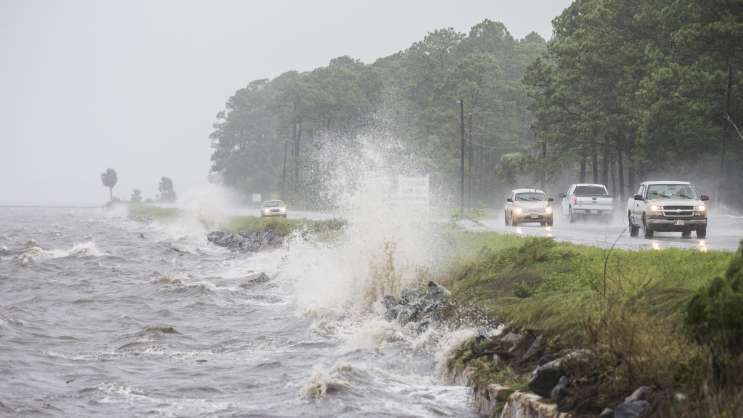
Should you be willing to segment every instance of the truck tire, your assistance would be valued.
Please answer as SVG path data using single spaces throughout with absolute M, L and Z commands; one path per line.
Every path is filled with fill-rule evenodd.
M 642 227 L 644 235 L 644 238 L 648 239 L 652 239 L 654 236 L 654 232 L 652 229 L 648 228 L 644 215 L 643 214 L 642 223 Z
M 575 216 L 573 212 L 572 207 L 569 207 L 569 212 L 568 214 L 569 222 L 572 223 L 575 221 Z
M 547 222 L 547 226 L 552 227 L 554 223 L 554 218 L 552 217 L 550 218 L 549 218 Z
M 639 226 L 637 226 L 633 225 L 631 218 L 631 217 L 628 213 L 628 226 L 629 232 L 631 237 L 637 237 L 639 234 Z
M 504 220 L 505 226 L 508 226 L 509 224 L 507 213 L 506 214 L 504 210 Z
M 685 230 L 687 231 L 682 231 L 682 238 L 683 238 L 687 239 L 691 237 L 691 230 Z
M 701 239 L 705 239 L 707 235 L 707 226 L 697 229 L 696 234 L 697 238 Z

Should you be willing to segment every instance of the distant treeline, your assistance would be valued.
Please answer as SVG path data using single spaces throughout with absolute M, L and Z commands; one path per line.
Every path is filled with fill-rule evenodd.
M 536 138 L 543 148 L 537 159 L 542 159 L 548 176 L 560 173 L 567 162 L 581 180 L 611 184 L 616 194 L 630 194 L 644 177 L 678 177 L 702 182 L 723 201 L 743 205 L 743 139 L 734 126 L 743 124 L 743 2 L 739 0 L 577 0 L 553 21 L 554 34 L 546 53 L 528 69 L 524 82 L 529 86 Z
M 528 66 L 547 51 L 546 41 L 534 32 L 520 40 L 514 39 L 503 24 L 485 20 L 465 34 L 448 29 L 434 31 L 407 49 L 367 65 L 348 57 L 334 58 L 328 65 L 305 73 L 290 71 L 270 80 L 258 80 L 239 90 L 227 101 L 226 110 L 219 113 L 213 134 L 213 171 L 220 173 L 225 184 L 246 192 L 281 192 L 283 177 L 286 199 L 320 205 L 327 203 L 315 201 L 322 187 L 325 162 L 318 162 L 313 156 L 330 154 L 339 150 L 337 158 L 348 158 L 347 152 L 360 132 L 394 136 L 421 171 L 431 174 L 435 188 L 443 192 L 455 191 L 459 180 L 460 138 L 460 99 L 464 99 L 469 187 L 478 195 L 490 193 L 497 182 L 495 167 L 504 155 L 527 150 L 534 142 L 530 127 L 529 99 L 522 79 Z M 287 173 L 283 175 L 285 146 L 287 157 Z
M 431 174 L 434 188 L 443 195 L 457 196 L 460 159 L 460 120 L 458 99 L 464 100 L 466 182 L 468 201 L 474 205 L 500 202 L 501 192 L 519 182 L 554 184 L 568 179 L 607 183 L 615 194 L 627 195 L 643 177 L 664 173 L 694 180 L 698 177 L 716 178 L 730 202 L 743 199 L 743 142 L 732 125 L 743 122 L 741 65 L 743 58 L 743 2 L 715 0 L 577 0 L 553 21 L 555 34 L 549 43 L 535 33 L 516 40 L 501 23 L 485 20 L 465 34 L 449 29 L 436 30 L 406 49 L 368 65 L 348 57 L 335 58 L 326 66 L 307 72 L 289 71 L 271 80 L 255 80 L 229 98 L 211 136 L 214 150 L 212 171 L 220 173 L 225 184 L 245 192 L 279 193 L 294 203 L 325 205 L 320 197 L 329 167 L 317 155 L 345 157 L 360 134 L 379 132 L 395 137 L 404 154 L 417 162 L 419 170 Z

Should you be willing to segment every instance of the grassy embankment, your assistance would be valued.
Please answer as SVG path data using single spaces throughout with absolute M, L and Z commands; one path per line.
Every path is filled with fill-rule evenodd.
M 338 219 L 319 220 L 297 219 L 288 219 L 276 217 L 265 218 L 257 216 L 240 215 L 242 216 L 232 216 L 217 223 L 213 223 L 205 219 L 202 221 L 207 229 L 222 230 L 237 233 L 248 233 L 271 230 L 275 234 L 282 237 L 286 236 L 296 231 L 302 231 L 314 234 L 322 239 L 331 239 L 344 227 L 345 221 Z M 183 210 L 175 208 L 166 208 L 142 204 L 140 205 L 129 205 L 129 216 L 134 219 L 143 220 L 156 220 L 166 222 L 186 214 Z
M 568 348 L 588 348 L 597 354 L 598 363 L 592 373 L 592 379 L 601 383 L 597 395 L 609 402 L 620 399 L 642 384 L 670 391 L 677 390 L 690 394 L 697 392 L 710 378 L 709 354 L 695 343 L 683 326 L 686 306 L 697 290 L 724 273 L 735 254 L 721 251 L 700 252 L 675 249 L 648 251 L 610 250 L 558 242 L 543 238 L 532 238 L 483 232 L 452 231 L 450 237 L 454 251 L 452 267 L 444 281 L 458 304 L 475 309 L 487 317 L 495 318 L 523 331 L 544 334 L 553 353 Z M 509 366 L 490 362 L 484 358 L 468 365 L 466 345 L 448 365 L 453 373 L 467 366 L 476 368 L 473 379 L 479 379 L 481 383 L 503 383 L 522 388 L 531 369 L 513 371 Z

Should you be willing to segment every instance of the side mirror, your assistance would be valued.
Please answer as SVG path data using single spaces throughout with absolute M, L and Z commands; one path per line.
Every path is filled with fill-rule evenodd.
M 705 195 L 701 195 L 700 200 L 703 201 L 707 201 L 709 200 L 709 196 Z
M 554 202 L 554 199 L 551 197 L 550 197 L 546 200 L 549 202 Z
M 559 193 L 559 197 L 561 198 L 565 198 L 567 196 L 566 193 Z
M 640 201 L 644 201 L 644 200 L 641 194 L 637 194 L 635 195 L 634 196 L 634 200 Z
M 512 204 L 513 200 L 513 199 L 509 197 L 509 198 L 506 199 L 507 202 L 511 202 Z

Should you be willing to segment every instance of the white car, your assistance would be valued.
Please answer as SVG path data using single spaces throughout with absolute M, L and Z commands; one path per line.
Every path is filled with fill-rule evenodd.
M 696 232 L 697 238 L 706 238 L 707 232 L 707 208 L 704 202 L 710 199 L 705 195 L 698 195 L 695 186 L 689 182 L 671 181 L 650 181 L 642 183 L 636 195 L 628 200 L 628 223 L 631 236 L 637 237 L 641 228 L 645 238 L 652 238 L 655 231 L 672 232 L 681 232 L 683 238 L 690 238 L 692 230 Z
M 542 225 L 553 226 L 553 209 L 551 205 L 553 198 L 548 198 L 542 190 L 531 188 L 513 189 L 506 199 L 506 204 L 504 210 L 505 224 L 514 226 L 521 223 L 538 222 Z
M 276 216 L 286 218 L 287 214 L 286 204 L 280 200 L 272 200 L 263 202 L 261 209 L 261 217 L 271 217 Z
M 579 216 L 611 216 L 614 209 L 614 204 L 613 199 L 609 194 L 605 185 L 601 184 L 572 184 L 566 193 L 561 193 L 561 212 L 570 222 L 574 222 Z

